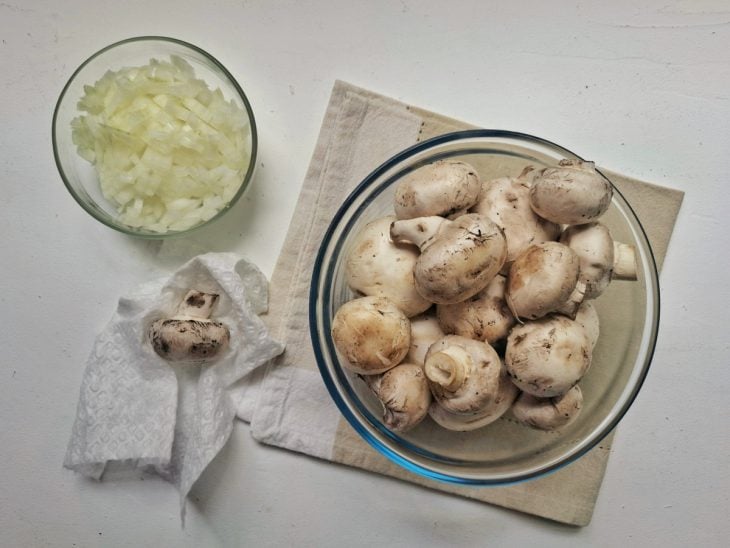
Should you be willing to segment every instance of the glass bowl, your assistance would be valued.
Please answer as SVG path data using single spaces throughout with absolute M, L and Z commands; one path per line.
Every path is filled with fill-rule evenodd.
M 601 220 L 610 230 L 615 240 L 634 245 L 637 251 L 638 281 L 613 281 L 603 295 L 593 301 L 600 315 L 601 331 L 590 368 L 580 383 L 584 396 L 584 406 L 577 420 L 559 431 L 544 432 L 524 427 L 507 414 L 489 426 L 470 432 L 452 432 L 439 427 L 428 417 L 415 428 L 405 433 L 390 432 L 381 421 L 382 407 L 360 378 L 342 367 L 330 334 L 334 314 L 341 305 L 356 296 L 346 285 L 344 263 L 356 235 L 365 224 L 385 215 L 392 215 L 394 190 L 400 178 L 420 166 L 444 158 L 463 160 L 475 166 L 483 180 L 518 174 L 529 164 L 538 168 L 556 165 L 561 159 L 580 159 L 577 155 L 549 141 L 528 135 L 496 130 L 470 130 L 443 135 L 418 144 L 398 154 L 376 169 L 359 184 L 337 212 L 324 237 L 316 259 L 310 293 L 310 333 L 320 372 L 331 396 L 344 416 L 359 434 L 383 455 L 410 471 L 426 477 L 456 483 L 478 485 L 500 485 L 534 478 L 559 468 L 583 455 L 602 440 L 619 422 L 635 399 L 646 376 L 655 346 L 659 315 L 659 294 L 657 270 L 649 243 L 640 222 L 623 196 L 614 188 L 612 204 Z
M 93 217 L 104 224 L 123 233 L 145 238 L 161 238 L 185 234 L 215 221 L 234 205 L 243 193 L 252 177 L 257 153 L 257 136 L 254 115 L 247 97 L 237 82 L 224 66 L 212 56 L 198 47 L 174 38 L 151 36 L 131 38 L 109 45 L 88 58 L 72 75 L 60 94 L 53 116 L 52 129 L 53 150 L 56 164 L 65 186 L 81 207 Z M 240 178 L 240 185 L 234 194 L 213 217 L 181 230 L 169 229 L 162 232 L 131 226 L 122 221 L 115 205 L 103 196 L 95 167 L 80 156 L 72 139 L 72 120 L 83 114 L 76 106 L 85 93 L 85 86 L 93 85 L 108 71 L 114 71 L 127 67 L 137 67 L 149 64 L 151 60 L 169 61 L 171 56 L 180 57 L 194 69 L 195 78 L 203 80 L 211 90 L 220 89 L 226 101 L 230 101 L 243 111 L 248 120 L 246 140 L 250 143 L 250 154 L 237 174 Z

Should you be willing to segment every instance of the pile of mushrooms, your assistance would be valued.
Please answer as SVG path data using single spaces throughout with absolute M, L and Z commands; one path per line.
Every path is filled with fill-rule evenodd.
M 588 161 L 563 160 L 557 166 L 539 170 L 529 167 L 517 175 L 482 182 L 475 168 L 461 161 L 441 160 L 413 171 L 396 185 L 393 215 L 370 222 L 356 237 L 346 259 L 346 280 L 357 297 L 341 306 L 333 319 L 332 336 L 343 366 L 358 374 L 382 403 L 386 427 L 398 432 L 408 431 L 427 417 L 448 430 L 470 431 L 490 424 L 510 410 L 514 419 L 531 428 L 554 431 L 576 420 L 584 399 L 579 384 L 589 367 L 599 334 L 599 317 L 591 301 L 601 295 L 612 279 L 636 280 L 636 261 L 633 247 L 614 241 L 607 227 L 598 220 L 611 204 L 612 186 Z

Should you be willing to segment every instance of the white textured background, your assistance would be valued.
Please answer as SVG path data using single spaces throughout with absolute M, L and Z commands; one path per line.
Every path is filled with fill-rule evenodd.
M 730 428 L 730 365 L 728 259 L 730 148 L 730 4 L 725 0 L 684 0 L 588 2 L 292 1 L 60 1 L 4 0 L 0 2 L 0 185 L 4 207 L 0 216 L 0 546 L 190 546 L 523 545 L 724 546 L 730 540 Z M 334 79 L 338 78 L 478 125 L 530 133 L 550 139 L 610 169 L 687 192 L 662 274 L 662 319 L 657 353 L 645 387 L 620 427 L 592 523 L 584 529 L 572 528 L 266 447 L 251 441 L 247 426 L 237 423 L 231 442 L 194 489 L 186 530 L 180 530 L 175 489 L 158 479 L 90 482 L 60 468 L 75 410 L 82 367 L 95 334 L 110 317 L 119 294 L 171 266 L 155 258 L 155 244 L 129 239 L 96 223 L 72 201 L 56 172 L 50 148 L 51 115 L 58 93 L 75 67 L 94 51 L 118 39 L 145 34 L 169 35 L 195 43 L 215 55 L 238 79 L 251 101 L 258 120 L 261 150 L 255 182 L 234 210 L 196 238 L 209 249 L 241 251 L 270 275 L 288 225 Z

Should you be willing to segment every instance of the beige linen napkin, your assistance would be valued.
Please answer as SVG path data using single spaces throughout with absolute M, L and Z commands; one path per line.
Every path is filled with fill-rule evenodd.
M 569 524 L 586 525 L 590 520 L 608 459 L 612 436 L 574 463 L 546 477 L 506 487 L 464 487 L 425 479 L 403 470 L 378 453 L 362 440 L 342 417 L 329 396 L 319 375 L 310 342 L 308 320 L 308 298 L 313 262 L 324 233 L 335 212 L 359 181 L 382 162 L 397 152 L 417 142 L 443 133 L 469 128 L 466 124 L 392 100 L 342 82 L 336 82 L 314 153 L 285 242 L 271 281 L 270 311 L 266 319 L 273 337 L 286 343 L 286 352 L 243 384 L 239 417 L 251 421 L 253 435 L 258 441 L 398 478 L 439 490 L 522 511 Z M 643 222 L 660 266 L 663 259 L 682 198 L 682 193 L 633 180 L 608 172 Z

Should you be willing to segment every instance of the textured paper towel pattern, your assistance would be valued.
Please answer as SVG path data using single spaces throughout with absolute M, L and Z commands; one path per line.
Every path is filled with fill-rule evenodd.
M 275 335 L 287 341 L 287 351 L 269 367 L 253 412 L 252 434 L 261 441 L 406 480 L 433 488 L 527 512 L 570 524 L 585 525 L 589 521 L 606 467 L 612 436 L 575 463 L 547 477 L 513 486 L 496 488 L 471 488 L 430 481 L 406 472 L 392 463 L 365 443 L 343 419 L 339 417 L 336 435 L 331 437 L 332 416 L 338 414 L 319 379 L 308 333 L 308 292 L 313 260 L 327 225 L 344 198 L 364 176 L 394 153 L 421 140 L 440 134 L 470 127 L 463 123 L 388 99 L 339 81 L 335 86 L 283 250 L 272 279 L 272 302 L 268 321 Z M 646 229 L 660 265 L 681 200 L 681 193 L 616 176 L 620 190 L 638 211 L 661 203 L 663 216 L 648 215 Z M 294 383 L 306 382 L 312 391 L 309 398 Z
M 230 387 L 236 381 L 283 351 L 283 346 L 269 336 L 267 328 L 258 316 L 267 309 L 267 280 L 255 266 L 230 253 L 210 254 L 190 260 L 167 280 L 158 280 L 142 285 L 132 295 L 121 298 L 114 317 L 96 339 L 83 377 L 77 414 L 64 466 L 99 479 L 108 464 L 126 463 L 137 467 L 152 467 L 161 475 L 179 487 L 182 502 L 193 484 L 226 442 L 231 432 L 237 403 L 230 394 Z M 145 330 L 154 318 L 173 315 L 182 297 L 191 288 L 220 295 L 215 311 L 216 318 L 226 324 L 231 332 L 231 343 L 227 352 L 209 366 L 171 364 L 158 357 L 147 343 Z

